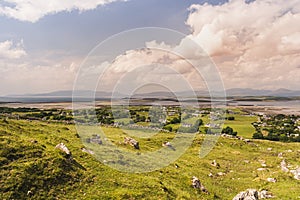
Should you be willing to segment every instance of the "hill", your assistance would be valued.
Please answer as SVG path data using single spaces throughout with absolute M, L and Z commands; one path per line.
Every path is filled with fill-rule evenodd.
M 91 155 L 82 151 L 83 146 L 80 139 L 76 133 L 74 125 L 60 123 L 18 120 L 10 120 L 2 118 L 0 122 L 0 168 L 0 199 L 7 199 L 232 199 L 236 194 L 249 188 L 265 189 L 273 193 L 276 199 L 299 199 L 300 182 L 294 179 L 291 174 L 282 172 L 279 166 L 282 159 L 277 156 L 281 151 L 287 163 L 293 166 L 299 165 L 300 143 L 285 143 L 256 140 L 252 142 L 247 142 L 240 140 L 221 137 L 212 151 L 207 157 L 200 159 L 198 155 L 204 136 L 198 134 L 189 149 L 175 163 L 157 171 L 141 174 L 124 173 L 114 170 L 98 161 Z M 172 137 L 172 133 L 161 133 L 150 139 L 139 139 L 141 150 L 134 150 L 129 146 L 120 145 L 119 141 L 123 141 L 124 133 L 118 128 L 106 128 L 106 132 L 111 133 L 108 137 L 114 144 L 131 151 L 150 151 L 157 148 L 161 148 L 162 141 L 166 141 Z M 202 193 L 191 186 L 191 176 L 197 176 L 208 190 L 209 194 Z M 70 161 L 65 154 L 54 147 L 62 141 L 72 152 L 74 160 Z M 277 178 L 277 183 L 266 182 L 267 177 Z M 213 159 L 219 163 L 220 169 L 211 165 Z M 256 170 L 262 167 L 262 163 L 266 164 L 263 171 Z M 208 176 L 211 172 L 212 176 Z

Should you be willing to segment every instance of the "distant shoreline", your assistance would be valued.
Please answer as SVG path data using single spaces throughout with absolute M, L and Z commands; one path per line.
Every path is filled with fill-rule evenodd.
M 230 108 L 238 107 L 250 112 L 258 114 L 260 113 L 267 114 L 289 114 L 300 115 L 300 101 L 296 100 L 292 101 L 291 100 L 287 101 L 260 101 L 260 104 L 256 101 L 234 101 L 227 103 L 227 107 Z M 61 101 L 63 102 L 36 102 L 20 103 L 16 102 L 12 103 L 5 103 L 7 102 L 0 103 L 0 107 L 9 107 L 14 108 L 23 107 L 45 109 L 57 108 L 60 109 L 73 109 L 73 103 L 71 102 Z M 167 106 L 180 106 L 180 102 L 156 101 L 137 101 L 129 105 L 137 106 L 157 104 Z M 122 101 L 115 101 L 104 100 L 95 102 L 96 107 L 99 106 L 107 106 L 112 104 L 115 105 L 122 105 Z M 210 107 L 209 102 L 198 102 L 199 107 Z M 83 102 L 79 105 L 84 108 L 88 105 L 92 105 L 88 102 Z M 190 102 L 186 105 L 191 105 L 191 106 L 195 105 L 195 102 Z

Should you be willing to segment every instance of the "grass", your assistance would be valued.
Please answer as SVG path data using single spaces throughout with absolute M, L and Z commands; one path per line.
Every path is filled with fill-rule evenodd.
M 255 128 L 250 124 L 257 121 L 257 116 L 252 116 L 235 114 L 233 115 L 227 115 L 235 117 L 235 120 L 230 121 L 228 120 L 225 121 L 224 126 L 224 127 L 229 126 L 233 128 L 234 130 L 238 132 L 238 135 L 247 138 L 252 138 L 252 136 L 255 132 Z
M 234 139 L 220 138 L 213 150 L 203 159 L 199 159 L 199 151 L 204 139 L 203 135 L 198 134 L 189 148 L 178 160 L 166 167 L 147 173 L 127 173 L 118 171 L 98 161 L 91 155 L 81 151 L 83 145 L 81 140 L 96 132 L 95 127 L 88 127 L 87 132 L 82 134 L 79 139 L 74 125 L 69 125 L 58 123 L 51 123 L 36 121 L 10 120 L 0 119 L 0 168 L 0 199 L 141 199 L 231 199 L 238 193 L 249 188 L 266 189 L 273 193 L 276 199 L 299 199 L 300 182 L 294 179 L 291 174 L 281 172 L 279 166 L 281 159 L 277 156 L 279 152 L 283 152 L 286 162 L 294 166 L 299 165 L 300 149 L 300 143 L 285 143 L 255 140 L 255 142 L 249 143 Z M 163 141 L 169 141 L 174 137 L 174 133 L 159 133 L 150 138 L 142 138 L 134 137 L 140 141 L 141 150 L 135 150 L 130 146 L 126 146 L 121 143 L 126 134 L 122 130 L 115 128 L 103 128 L 105 134 L 110 142 L 117 147 L 132 153 L 143 153 L 160 149 Z M 230 121 L 229 125 L 238 131 L 240 135 L 246 135 L 250 129 L 243 126 L 243 122 L 247 123 L 255 119 L 242 116 L 235 116 L 237 121 Z M 211 194 L 204 194 L 191 187 L 191 176 L 197 176 Z M 55 149 L 55 145 L 62 142 L 72 151 L 75 162 L 69 161 L 61 151 Z M 265 172 L 256 170 L 261 167 L 260 160 L 264 160 L 267 165 Z M 211 160 L 215 160 L 222 166 L 218 169 L 210 165 Z M 270 183 L 265 180 L 269 177 L 277 178 L 278 183 Z M 224 172 L 225 176 L 217 176 L 217 172 Z M 208 173 L 212 173 L 214 177 L 209 177 Z M 271 152 L 266 149 L 272 147 Z M 291 149 L 291 154 L 286 150 Z M 179 167 L 175 167 L 175 162 Z

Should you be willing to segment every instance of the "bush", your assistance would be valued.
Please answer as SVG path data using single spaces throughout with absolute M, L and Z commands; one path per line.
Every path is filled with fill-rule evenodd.
M 225 134 L 236 136 L 237 136 L 237 132 L 236 131 L 232 131 L 234 130 L 230 127 L 228 125 L 227 127 L 222 129 L 222 133 Z
M 168 130 L 170 132 L 172 132 L 172 127 L 170 126 L 167 126 L 163 127 L 163 129 Z
M 264 137 L 262 133 L 261 132 L 257 132 L 253 134 L 252 138 L 255 139 L 264 139 Z
M 235 120 L 235 117 L 231 116 L 226 119 L 230 121 L 231 121 Z

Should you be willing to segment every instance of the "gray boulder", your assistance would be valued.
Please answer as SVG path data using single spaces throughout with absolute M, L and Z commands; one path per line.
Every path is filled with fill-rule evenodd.
M 248 189 L 245 191 L 241 192 L 232 199 L 235 200 L 257 200 L 259 199 L 259 195 L 257 190 L 253 189 Z

